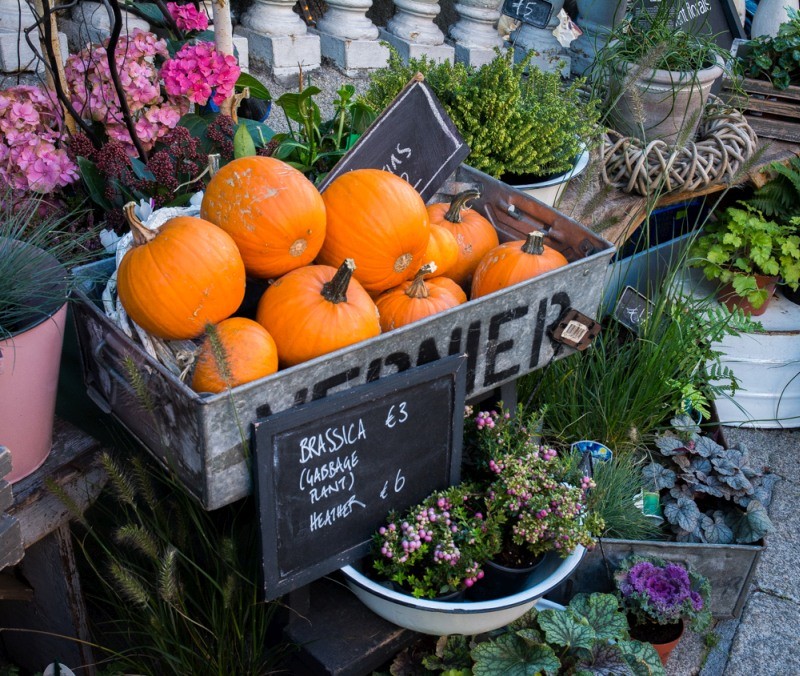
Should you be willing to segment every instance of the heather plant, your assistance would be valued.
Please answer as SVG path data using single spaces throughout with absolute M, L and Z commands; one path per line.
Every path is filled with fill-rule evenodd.
M 391 512 L 385 524 L 373 536 L 373 568 L 382 578 L 392 581 L 416 597 L 431 598 L 468 588 L 483 577 L 482 564 L 496 553 L 500 545 L 495 525 L 478 510 L 475 487 L 468 483 L 431 494 L 427 499 L 403 513 Z
M 623 610 L 635 617 L 638 623 L 675 624 L 683 620 L 694 630 L 701 633 L 709 628 L 712 618 L 710 607 L 710 584 L 704 576 L 689 571 L 682 565 L 651 557 L 632 556 L 623 560 L 613 575 Z
M 0 91 L 0 182 L 18 192 L 51 193 L 72 183 L 78 178 L 77 166 L 62 144 L 64 137 L 63 116 L 55 95 L 48 90 L 39 87 L 19 85 Z

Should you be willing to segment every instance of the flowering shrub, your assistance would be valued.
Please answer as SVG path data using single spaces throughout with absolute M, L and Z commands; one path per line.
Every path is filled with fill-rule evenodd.
M 199 42 L 195 44 L 187 43 L 170 59 L 165 62 L 161 70 L 165 88 L 169 95 L 175 97 L 186 97 L 189 101 L 203 106 L 211 100 L 218 105 L 231 96 L 240 73 L 240 69 L 234 56 L 218 53 L 212 43 Z
M 680 564 L 668 563 L 656 558 L 632 556 L 624 560 L 615 573 L 615 582 L 623 608 L 635 617 L 639 623 L 674 624 L 682 620 L 690 623 L 693 629 L 699 632 L 705 631 L 711 622 L 710 601 L 710 585 L 705 577 L 688 571 Z
M 0 91 L 0 182 L 14 190 L 48 193 L 70 184 L 78 178 L 77 167 L 64 149 L 58 148 L 62 137 L 63 120 L 61 110 L 53 93 L 38 87 L 28 86 L 16 86 Z
M 484 575 L 480 564 L 495 554 L 499 545 L 496 531 L 480 512 L 475 510 L 473 488 L 463 484 L 433 494 L 421 503 L 402 514 L 390 512 L 386 525 L 381 527 L 373 537 L 373 567 L 380 575 L 410 591 L 413 596 L 431 598 L 470 587 Z
M 602 531 L 602 519 L 586 510 L 586 492 L 595 485 L 589 476 L 582 476 L 579 487 L 565 482 L 569 468 L 555 450 L 542 447 L 519 455 L 511 452 L 489 462 L 489 469 L 497 475 L 486 495 L 486 512 L 504 523 L 504 539 L 501 563 L 513 566 L 523 566 L 530 563 L 532 559 L 553 549 L 565 557 L 579 545 L 590 546 L 594 544 L 594 537 Z
M 177 125 L 181 117 L 189 108 L 188 100 L 179 94 L 163 97 L 160 87 L 160 74 L 155 59 L 168 57 L 166 42 L 153 34 L 136 28 L 131 35 L 121 36 L 114 52 L 120 79 L 134 123 L 137 136 L 146 150 L 150 150 L 156 142 Z M 128 154 L 134 157 L 137 153 L 124 121 L 119 98 L 114 87 L 109 68 L 106 42 L 104 46 L 92 45 L 69 57 L 65 66 L 65 73 L 73 105 L 83 119 L 101 123 L 110 139 L 118 141 L 124 145 Z
M 178 29 L 189 32 L 194 31 L 202 31 L 208 29 L 208 18 L 206 14 L 198 9 L 191 3 L 180 5 L 174 2 L 168 2 L 166 6 Z

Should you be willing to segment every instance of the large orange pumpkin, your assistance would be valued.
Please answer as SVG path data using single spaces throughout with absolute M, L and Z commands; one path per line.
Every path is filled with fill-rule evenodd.
M 530 232 L 526 240 L 507 242 L 493 249 L 484 256 L 475 271 L 472 283 L 471 299 L 477 298 L 566 265 L 568 261 L 561 253 L 543 243 L 544 236 L 542 232 Z
M 125 206 L 125 212 L 133 233 L 134 247 L 121 259 L 117 275 L 117 292 L 123 307 L 132 320 L 149 333 L 164 339 L 191 339 L 201 335 L 208 323 L 216 323 L 232 315 L 243 300 L 245 288 L 245 267 L 235 243 L 223 230 L 204 220 L 193 217 L 179 217 L 169 220 L 157 231 L 147 230 L 135 215 L 133 202 Z
M 429 218 L 421 195 L 406 181 L 386 171 L 374 169 L 359 169 L 340 175 L 326 188 L 323 195 L 327 217 L 327 231 L 325 241 L 317 259 L 319 263 L 334 266 L 347 257 L 354 259 L 356 266 L 354 276 L 367 291 L 381 291 L 393 287 L 410 278 L 419 267 L 430 236 Z
M 435 203 L 427 207 L 431 223 L 442 225 L 454 235 L 459 247 L 457 262 L 446 272 L 448 276 L 468 290 L 475 269 L 483 256 L 490 250 L 500 244 L 496 231 L 489 221 L 476 211 L 466 207 L 466 203 L 481 196 L 479 191 L 470 189 L 456 195 L 450 203 Z
M 205 191 L 201 207 L 201 216 L 229 233 L 240 249 L 248 274 L 260 278 L 276 278 L 291 270 L 311 263 L 318 254 L 325 237 L 326 223 L 324 202 L 317 189 L 300 171 L 281 161 L 270 157 L 251 156 L 236 159 L 224 166 L 214 175 Z
M 356 264 L 348 258 L 338 269 L 324 265 L 312 265 L 289 272 L 270 286 L 259 301 L 256 319 L 272 336 L 276 343 L 281 366 L 291 366 L 380 334 L 380 327 L 377 308 L 365 290 L 352 276 Z
M 424 277 L 437 271 L 434 262 L 423 266 L 416 274 L 413 280 L 404 282 L 393 289 L 384 292 L 375 300 L 380 316 L 381 329 L 385 332 L 425 318 L 442 311 L 464 303 L 467 299 L 462 289 L 453 281 L 445 277 L 435 277 L 425 281 Z
M 257 379 L 276 372 L 278 368 L 278 360 L 277 349 L 274 341 L 266 329 L 253 320 L 241 317 L 231 317 L 219 323 L 208 331 L 198 353 L 191 386 L 195 391 L 216 393 Z

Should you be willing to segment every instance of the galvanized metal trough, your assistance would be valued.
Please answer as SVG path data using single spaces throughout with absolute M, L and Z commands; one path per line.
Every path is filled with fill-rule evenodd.
M 114 268 L 111 260 L 93 264 L 75 272 L 89 279 L 77 293 L 75 316 L 85 383 L 91 399 L 121 422 L 154 456 L 173 469 L 206 509 L 214 510 L 250 494 L 252 482 L 248 464 L 251 424 L 257 419 L 448 355 L 465 353 L 468 357 L 467 399 L 473 399 L 573 351 L 566 347 L 556 352 L 547 332 L 569 307 L 595 318 L 613 245 L 575 221 L 523 193 L 463 164 L 433 199 L 442 202 L 466 186 L 479 186 L 483 196 L 472 205 L 493 223 L 502 241 L 521 239 L 533 229 L 545 230 L 547 243 L 562 252 L 570 263 L 562 268 L 415 323 L 215 395 L 201 396 L 148 356 L 103 315 L 98 301 L 99 293 Z M 131 358 L 147 389 L 146 403 L 132 387 L 125 364 Z

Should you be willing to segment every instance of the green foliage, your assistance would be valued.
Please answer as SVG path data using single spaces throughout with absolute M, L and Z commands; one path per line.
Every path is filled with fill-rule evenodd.
M 50 255 L 68 271 L 71 267 L 87 262 L 97 255 L 87 247 L 97 237 L 97 228 L 86 227 L 88 212 L 82 209 L 68 210 L 58 201 L 50 202 L 46 197 L 33 195 L 23 198 L 8 190 L 0 192 L 0 341 L 28 323 L 46 317 L 62 303 L 66 301 L 77 279 L 54 266 Z
M 558 73 L 546 73 L 529 65 L 533 53 L 514 65 L 512 50 L 479 68 L 445 62 L 437 63 L 431 59 L 411 59 L 405 65 L 395 50 L 391 49 L 388 66 L 373 73 L 364 99 L 379 110 L 384 109 L 418 71 L 424 75 L 426 84 L 432 89 L 470 148 L 468 164 L 495 177 L 505 174 L 531 174 L 541 176 L 562 173 L 570 168 L 584 147 L 592 145 L 597 137 L 597 104 L 595 100 L 584 101 L 581 91 L 584 83 L 581 79 L 564 86 Z
M 263 674 L 279 667 L 287 649 L 276 641 L 272 624 L 277 604 L 261 602 L 257 511 L 250 500 L 207 513 L 169 472 L 135 454 L 123 461 L 107 454 L 101 459 L 109 478 L 109 487 L 81 521 L 82 531 L 79 541 L 93 583 L 86 587 L 95 591 L 100 615 L 110 618 L 94 628 L 107 660 L 124 673 L 153 674 L 173 673 L 234 674 Z
M 760 472 L 751 466 L 746 448 L 725 448 L 709 437 L 701 434 L 699 426 L 688 416 L 678 416 L 671 421 L 673 428 L 657 437 L 656 444 L 662 457 L 645 468 L 644 477 L 650 488 L 661 491 L 665 518 L 672 526 L 678 541 L 705 542 L 716 544 L 745 544 L 758 541 L 773 529 L 766 510 L 777 475 Z M 699 495 L 703 500 L 702 508 L 697 503 Z
M 768 218 L 774 218 L 777 222 L 785 223 L 794 218 L 800 217 L 800 157 L 794 155 L 787 165 L 780 162 L 773 162 L 769 168 L 772 172 L 770 180 L 754 192 L 752 197 L 747 200 L 752 207 L 761 212 Z
M 789 20 L 780 25 L 777 36 L 761 36 L 748 43 L 749 49 L 746 54 L 739 56 L 738 60 L 742 63 L 745 75 L 750 77 L 770 80 L 775 89 L 784 90 L 790 86 L 800 84 L 800 12 L 788 7 Z
M 276 100 L 276 104 L 281 107 L 289 123 L 290 131 L 273 137 L 277 145 L 271 156 L 286 162 L 301 171 L 315 184 L 319 184 L 336 163 L 354 144 L 377 115 L 370 105 L 355 98 L 355 86 L 346 83 L 337 91 L 338 97 L 334 102 L 334 116 L 329 120 L 322 122 L 321 112 L 313 97 L 322 91 L 314 86 L 302 88 L 297 92 L 287 92 Z
M 757 309 L 769 298 L 767 290 L 757 287 L 755 275 L 777 276 L 782 278 L 784 283 L 796 291 L 800 282 L 800 236 L 797 229 L 800 224 L 800 217 L 791 218 L 787 225 L 765 219 L 762 213 L 745 202 L 738 202 L 742 208 L 728 207 L 718 219 L 706 225 L 704 233 L 696 242 L 692 250 L 692 265 L 701 269 L 709 280 L 718 280 L 723 284 L 731 283 L 737 294 L 745 298 Z
M 442 637 L 437 641 L 434 654 L 421 658 L 427 673 L 446 673 L 451 670 L 485 676 L 533 676 L 537 674 L 624 674 L 660 676 L 665 673 L 653 646 L 630 639 L 626 617 L 620 610 L 617 598 L 609 594 L 578 594 L 564 610 L 532 610 L 512 624 L 485 635 L 469 638 L 458 636 Z

